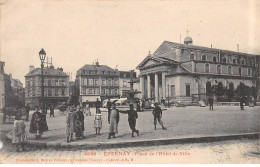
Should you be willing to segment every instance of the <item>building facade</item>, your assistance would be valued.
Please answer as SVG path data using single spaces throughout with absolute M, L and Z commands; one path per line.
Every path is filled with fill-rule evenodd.
M 191 43 L 193 42 L 191 37 L 186 37 L 183 44 L 166 41 L 163 42 L 156 51 L 152 54 L 149 53 L 147 57 L 138 65 L 137 69 L 140 70 L 140 90 L 142 93 L 142 98 L 155 98 L 156 102 L 162 97 L 165 99 L 169 98 L 172 101 L 186 101 L 190 102 L 196 98 L 204 100 L 211 89 L 215 86 L 222 84 L 225 88 L 232 84 L 236 88 L 241 82 L 250 87 L 256 87 L 257 69 L 259 65 L 256 60 L 259 55 L 255 55 L 211 48 L 195 46 Z
M 64 73 L 62 68 L 59 68 L 55 69 L 54 66 L 46 67 L 43 68 L 44 88 L 44 94 L 45 102 L 47 105 L 47 107 L 51 105 L 57 105 L 62 102 L 66 102 L 69 98 L 69 74 L 68 76 L 65 72 Z M 31 105 L 29 106 L 38 107 L 40 106 L 41 92 L 41 87 L 42 83 L 41 76 L 41 68 L 35 68 L 32 66 L 29 67 L 29 72 L 25 77 L 25 103 Z
M 126 92 L 130 90 L 130 83 L 129 83 L 131 79 L 130 72 L 131 71 L 119 71 L 119 93 L 121 97 L 127 97 L 127 96 Z M 133 79 L 136 80 L 136 72 L 133 72 Z
M 116 98 L 120 96 L 119 93 L 119 74 L 118 70 L 113 69 L 105 65 L 101 65 L 97 62 L 93 65 L 85 65 L 77 71 L 76 80 L 76 85 L 78 86 L 79 90 L 79 101 L 82 102 L 95 102 L 98 97 L 99 100 L 103 100 L 109 98 Z

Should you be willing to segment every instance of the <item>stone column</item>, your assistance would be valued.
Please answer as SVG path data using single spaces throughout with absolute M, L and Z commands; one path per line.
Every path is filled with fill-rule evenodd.
M 150 75 L 147 75 L 147 97 L 150 98 L 151 98 L 151 80 Z
M 160 98 L 159 100 L 159 88 L 158 75 L 159 74 L 155 73 L 155 99 L 156 97 L 155 102 L 159 102 Z
M 166 77 L 166 72 L 163 72 L 162 75 L 162 95 L 163 99 L 167 100 L 166 99 L 166 82 L 165 75 Z
M 145 94 L 144 89 L 144 76 L 140 76 L 140 86 L 139 84 L 141 93 L 141 99 L 144 99 L 144 92 Z

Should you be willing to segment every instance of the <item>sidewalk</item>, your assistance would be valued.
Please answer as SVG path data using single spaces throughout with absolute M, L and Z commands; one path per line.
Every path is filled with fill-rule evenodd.
M 214 111 L 209 111 L 208 108 L 196 107 L 173 108 L 163 111 L 163 121 L 168 130 L 162 130 L 159 124 L 157 130 L 154 130 L 153 120 L 153 116 L 151 112 L 138 112 L 139 117 L 137 120 L 137 127 L 140 131 L 140 136 L 131 137 L 131 131 L 127 122 L 128 115 L 126 114 L 120 113 L 119 129 L 119 134 L 115 135 L 118 138 L 107 140 L 109 125 L 107 121 L 107 112 L 103 112 L 103 126 L 100 137 L 95 135 L 95 129 L 93 128 L 94 116 L 85 116 L 85 132 L 86 139 L 75 141 L 68 143 L 66 141 L 66 115 L 59 115 L 57 111 L 54 118 L 50 118 L 47 114 L 47 120 L 49 131 L 44 133 L 42 140 L 35 140 L 33 134 L 28 133 L 29 126 L 29 122 L 26 122 L 28 139 L 27 143 L 34 145 L 46 147 L 75 147 L 75 146 L 91 148 L 98 148 L 123 146 L 153 145 L 179 143 L 216 141 L 229 139 L 248 138 L 259 138 L 259 129 L 260 107 L 255 107 L 251 108 L 247 107 L 241 112 L 238 107 L 234 106 L 226 107 L 228 106 L 216 106 Z M 93 108 L 91 113 L 95 113 Z M 8 127 L 13 126 L 10 123 Z

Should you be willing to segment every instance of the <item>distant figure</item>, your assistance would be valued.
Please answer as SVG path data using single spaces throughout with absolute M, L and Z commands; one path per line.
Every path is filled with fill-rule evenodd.
M 155 105 L 155 107 L 152 113 L 153 113 L 154 117 L 154 127 L 156 128 L 154 128 L 156 131 L 157 119 L 159 123 L 161 125 L 163 130 L 167 130 L 166 126 L 165 128 L 163 124 L 163 123 L 161 119 L 162 119 L 162 111 L 160 107 L 159 107 L 157 102 L 153 104 Z
M 73 134 L 75 131 L 75 119 L 76 121 L 75 107 L 71 107 L 71 108 L 68 112 L 66 117 L 67 129 L 67 142 L 69 142 L 73 140 Z
M 21 114 L 17 114 L 15 118 L 13 130 L 13 134 L 12 143 L 16 145 L 16 152 L 19 152 L 19 144 L 21 145 L 22 149 L 22 151 L 25 151 L 24 147 L 25 145 L 24 143 L 26 139 L 26 130 L 25 132 L 26 127 L 24 122 L 25 121 L 21 120 L 22 115 Z
M 165 100 L 162 96 L 161 98 L 161 105 L 162 111 L 165 107 Z
M 214 100 L 212 94 L 210 97 L 209 95 L 208 101 L 210 108 L 210 110 L 214 111 L 213 110 L 213 106 Z
M 139 112 L 141 111 L 140 105 L 140 101 L 138 99 L 136 103 L 137 104 L 136 107 L 136 111 Z
M 134 110 L 134 108 L 133 104 L 130 104 L 130 110 L 126 111 L 128 112 L 128 120 L 130 128 L 132 131 L 132 137 L 134 137 L 134 132 L 138 134 L 136 135 L 139 136 L 139 130 L 136 129 L 136 120 L 138 117 L 137 111 Z
M 108 122 L 110 125 L 110 121 L 111 107 L 112 104 L 109 97 L 108 99 L 107 105 L 108 113 Z
M 27 103 L 25 108 L 26 112 L 26 121 L 29 121 L 29 115 L 30 107 Z
M 94 122 L 94 126 L 96 130 L 96 135 L 100 135 L 100 129 L 102 129 L 102 115 L 103 114 L 99 113 L 95 115 Z
M 145 100 L 143 99 L 141 105 L 143 111 L 145 108 Z
M 96 111 L 96 115 L 99 111 L 101 110 L 99 110 L 102 104 L 101 105 L 101 101 L 99 101 L 98 97 L 97 100 L 95 103 Z
M 116 105 L 113 101 L 112 106 L 112 108 L 110 118 L 109 134 L 108 140 L 109 138 L 110 140 L 112 135 L 114 139 L 115 137 L 116 139 L 115 134 L 116 133 L 118 133 L 118 129 L 119 117 L 119 110 L 116 109 Z
M 150 104 L 148 99 L 145 99 L 145 108 L 148 109 L 150 108 Z
M 84 115 L 80 107 L 81 106 L 77 106 L 76 116 L 75 125 L 75 129 L 76 135 L 75 133 L 76 139 L 85 138 L 83 133 L 84 131 Z
M 91 116 L 90 106 L 88 102 L 89 101 L 86 101 L 85 112 L 86 116 Z
M 244 97 L 242 96 L 240 96 L 240 109 L 243 110 L 244 110 Z
M 54 106 L 52 104 L 50 107 L 50 117 L 53 116 L 54 118 Z

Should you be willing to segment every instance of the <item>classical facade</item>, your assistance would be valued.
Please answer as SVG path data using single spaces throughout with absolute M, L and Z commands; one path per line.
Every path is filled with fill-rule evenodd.
M 86 64 L 81 68 L 77 71 L 76 78 L 76 86 L 78 86 L 79 90 L 79 101 L 82 102 L 95 102 L 97 98 L 101 100 L 109 98 L 115 98 L 120 96 L 119 93 L 119 74 L 118 70 L 113 69 L 109 67 L 106 65 L 100 65 L 99 62 L 94 63 L 96 64 L 90 65 Z
M 44 88 L 44 94 L 45 102 L 47 105 L 56 105 L 62 102 L 66 102 L 68 100 L 69 96 L 69 74 L 68 76 L 65 72 L 64 73 L 62 68 L 59 68 L 55 69 L 52 65 L 49 67 L 45 67 L 43 68 Z M 41 97 L 41 84 L 42 80 L 41 79 L 41 68 L 35 68 L 32 66 L 29 67 L 29 72 L 25 77 L 25 103 L 30 105 L 34 107 L 39 106 L 40 101 Z
M 206 97 L 207 92 L 215 85 L 221 83 L 225 86 L 229 86 L 231 83 L 236 88 L 241 82 L 248 86 L 252 86 L 256 87 L 257 69 L 258 64 L 256 60 L 260 55 L 255 55 L 211 48 L 192 45 L 193 42 L 191 37 L 185 37 L 184 44 L 164 41 L 154 53 L 147 56 L 137 67 L 140 72 L 140 90 L 142 93 L 142 98 L 154 98 L 157 102 L 162 96 L 165 100 L 169 97 L 171 101 L 192 101 L 194 97 L 202 99 Z
M 125 97 L 127 96 L 126 92 L 130 90 L 130 81 L 131 77 L 130 75 L 130 71 L 119 71 L 119 89 L 120 95 L 121 97 Z M 136 77 L 136 72 L 133 72 L 133 78 L 135 81 Z

